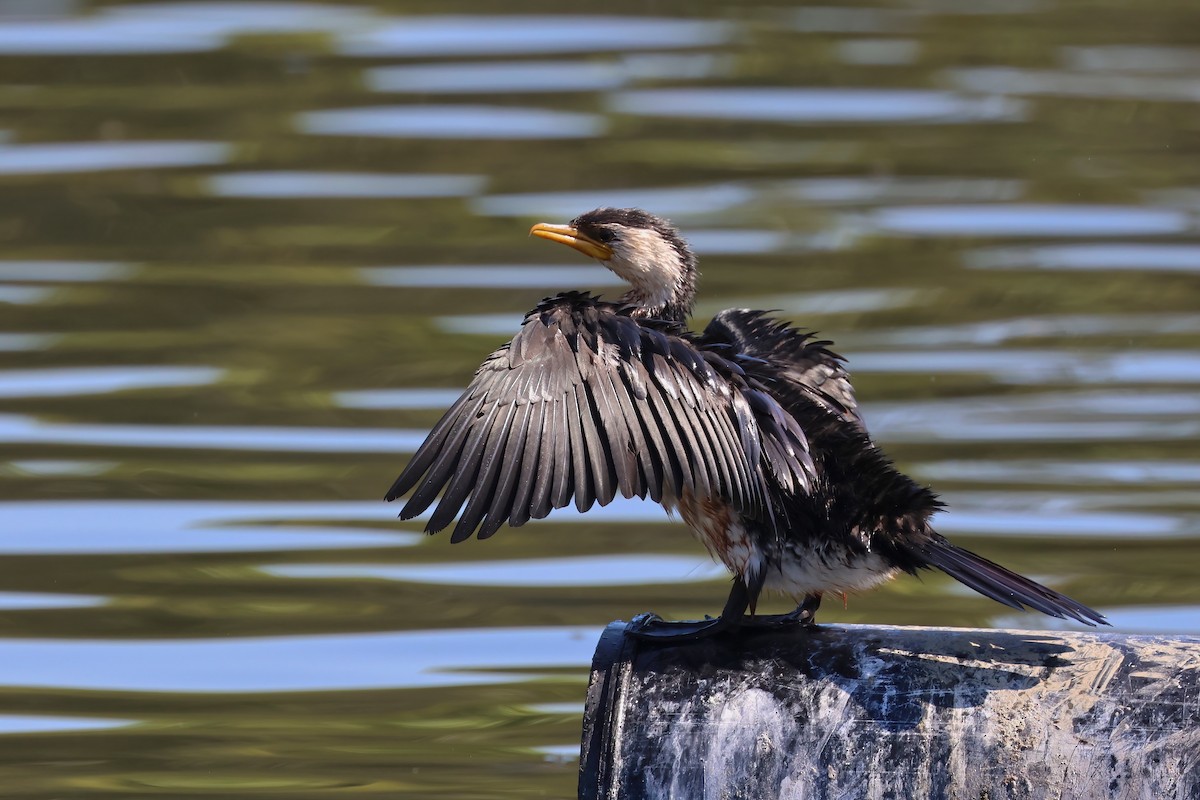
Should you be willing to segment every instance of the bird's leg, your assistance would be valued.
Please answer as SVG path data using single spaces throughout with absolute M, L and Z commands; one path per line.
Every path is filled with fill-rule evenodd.
M 628 631 L 629 635 L 642 640 L 653 641 L 686 642 L 710 637 L 737 628 L 751 602 L 751 591 L 740 577 L 735 577 L 731 590 L 719 618 L 696 621 L 669 622 L 656 618 L 647 618 L 636 622 L 636 627 L 631 627 Z

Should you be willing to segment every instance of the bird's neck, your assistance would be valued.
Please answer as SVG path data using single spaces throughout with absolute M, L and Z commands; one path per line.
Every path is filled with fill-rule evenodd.
M 622 295 L 620 301 L 635 307 L 632 316 L 640 318 L 648 318 L 664 320 L 684 324 L 690 317 L 694 307 L 694 291 L 686 294 L 674 293 L 653 296 L 649 296 L 635 288 Z
M 629 282 L 631 288 L 621 297 L 622 301 L 636 307 L 635 316 L 659 319 L 685 324 L 693 312 L 699 275 L 693 258 L 687 253 L 688 263 L 684 265 L 671 264 L 669 269 L 655 267 L 656 262 L 647 262 L 650 266 L 636 270 L 629 270 L 623 275 Z

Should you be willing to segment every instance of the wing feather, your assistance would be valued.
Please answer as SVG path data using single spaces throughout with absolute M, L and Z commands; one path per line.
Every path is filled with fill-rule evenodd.
M 801 391 L 813 402 L 861 428 L 863 424 L 852 384 L 840 356 L 828 349 L 831 343 L 768 316 L 767 312 L 747 309 L 728 309 L 718 313 L 704 330 L 704 343 L 730 345 L 741 355 L 755 361 L 758 369 L 768 372 L 775 380 L 782 381 Z
M 508 524 L 513 527 L 520 527 L 533 516 L 533 498 L 538 479 L 541 473 L 538 468 L 541 462 L 543 440 L 545 436 L 544 422 L 548 403 L 541 399 L 531 404 L 528 422 L 525 428 L 523 456 L 508 518 Z M 546 442 L 547 447 L 552 446 L 552 442 Z
M 507 440 L 492 501 L 479 529 L 478 538 L 485 539 L 494 534 L 516 510 L 514 494 L 516 490 L 524 461 L 524 453 L 532 414 L 533 404 L 527 401 L 515 403 L 513 415 L 507 435 Z
M 586 452 L 586 468 L 590 470 L 596 500 L 602 507 L 611 502 L 616 492 L 616 468 L 612 457 L 608 440 L 603 436 L 597 425 L 596 401 L 592 392 L 585 386 L 576 392 L 577 412 Z
M 607 442 L 607 449 L 615 476 L 615 486 L 627 497 L 631 497 L 637 484 L 636 459 L 632 451 L 631 432 L 625 422 L 612 379 L 617 370 L 615 358 L 610 362 L 605 351 L 606 345 L 600 341 L 589 386 L 592 390 L 594 405 L 600 428 Z
M 459 450 L 448 447 L 444 449 L 424 482 L 401 512 L 401 518 L 410 518 L 422 512 L 432 503 L 440 489 L 449 481 L 449 485 L 431 519 L 429 524 L 445 527 L 457 514 L 473 489 L 483 452 L 483 444 L 490 427 L 491 420 L 499 410 L 500 406 L 492 405 L 486 412 L 482 422 L 471 419 L 460 419 L 458 424 L 462 434 L 463 443 Z
M 396 489 L 407 482 L 410 475 L 418 475 L 426 471 L 440 455 L 448 450 L 455 451 L 459 448 L 452 442 L 447 447 L 447 439 L 464 436 L 467 430 L 456 424 L 462 417 L 466 408 L 470 406 L 472 414 L 482 402 L 482 397 L 466 392 L 456 401 L 433 428 L 425 441 L 390 489 L 386 497 L 390 501 L 403 494 Z
M 515 404 L 509 403 L 499 408 L 497 414 L 491 415 L 476 484 L 464 510 L 451 536 L 451 542 L 456 543 L 470 537 L 480 524 L 494 495 L 501 464 L 504 446 L 510 432 L 512 418 L 516 408 Z
M 630 405 L 642 434 L 645 450 L 639 453 L 648 465 L 645 471 L 649 496 L 656 502 L 662 502 L 664 492 L 678 494 L 682 480 L 680 467 L 667 444 L 671 432 L 664 424 L 653 408 L 654 399 L 660 396 L 650 388 L 654 384 L 647 367 L 647 363 L 653 363 L 643 347 L 641 354 L 643 361 L 624 362 L 623 375 L 630 392 Z M 636 423 L 630 422 L 632 428 Z
M 601 302 L 583 293 L 567 293 L 545 300 L 527 316 L 517 336 L 486 359 L 464 394 L 434 427 L 387 495 L 389 500 L 416 489 L 400 515 L 407 519 L 425 511 L 442 495 L 425 528 L 433 533 L 457 520 L 451 541 L 490 536 L 504 524 L 516 526 L 574 502 L 579 511 L 611 502 L 617 494 L 663 501 L 690 489 L 700 496 L 718 495 L 752 518 L 770 514 L 770 495 L 788 485 L 806 487 L 798 478 L 812 469 L 803 432 L 728 354 L 732 349 L 719 343 L 710 348 L 671 323 L 633 318 L 629 306 Z
M 588 453 L 585 441 L 582 422 L 575 422 L 582 419 L 581 409 L 587 409 L 587 404 L 579 396 L 583 391 L 583 386 L 576 386 L 570 391 L 569 400 L 572 404 L 566 408 L 567 417 L 564 421 L 570 440 L 572 479 L 564 488 L 569 495 L 573 487 L 576 507 L 579 512 L 587 512 L 595 502 L 595 479 L 588 463 Z
M 548 401 L 543 402 L 543 415 L 540 429 L 536 433 L 539 438 L 539 454 L 530 502 L 529 514 L 531 518 L 538 519 L 544 518 L 552 510 L 551 495 L 556 475 L 556 454 L 559 447 L 555 422 L 555 411 L 564 404 Z M 521 523 L 509 522 L 515 526 Z M 536 435 L 531 429 L 531 436 Z

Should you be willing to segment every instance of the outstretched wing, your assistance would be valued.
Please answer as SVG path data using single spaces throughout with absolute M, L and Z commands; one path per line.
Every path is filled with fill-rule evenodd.
M 854 390 L 840 356 L 826 348 L 832 342 L 814 339 L 812 334 L 793 328 L 786 323 L 767 316 L 767 312 L 744 309 L 728 309 L 718 313 L 704 331 L 703 342 L 727 344 L 741 354 L 763 362 L 763 371 L 801 391 L 819 405 L 864 429 L 864 424 L 860 416 Z
M 447 526 L 464 508 L 451 540 L 491 536 L 504 522 L 516 526 L 574 502 L 580 511 L 610 502 L 617 493 L 661 501 L 690 491 L 701 497 L 720 496 L 750 517 L 770 520 L 772 492 L 807 491 L 814 472 L 804 432 L 766 391 L 747 379 L 738 365 L 695 345 L 670 325 L 634 319 L 628 307 L 598 301 L 581 292 L 549 297 L 527 316 L 517 337 L 487 358 L 462 396 L 438 422 L 386 496 L 390 501 L 416 488 L 400 515 L 407 520 L 423 512 L 442 495 L 425 529 L 433 533 Z

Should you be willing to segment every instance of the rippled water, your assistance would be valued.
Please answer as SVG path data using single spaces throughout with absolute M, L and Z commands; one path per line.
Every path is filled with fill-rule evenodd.
M 601 15 L 569 16 L 560 5 L 520 3 L 510 15 L 478 15 L 464 4 L 230 2 L 134 4 L 51 0 L 0 4 L 0 609 L 0 780 L 6 797 L 519 797 L 572 796 L 587 664 L 602 626 L 644 610 L 691 618 L 720 609 L 727 580 L 682 529 L 650 505 L 628 500 L 582 516 L 570 510 L 479 544 L 428 538 L 379 499 L 429 425 L 538 297 L 562 288 L 616 291 L 611 274 L 525 234 L 531 221 L 563 221 L 598 204 L 641 205 L 680 223 L 704 260 L 700 318 L 731 305 L 774 308 L 833 339 L 849 357 L 869 424 L 900 465 L 945 496 L 944 532 L 1105 612 L 1120 630 L 1194 633 L 1200 625 L 1200 152 L 1195 138 L 1200 14 L 1185 4 L 1019 3 L 908 3 L 877 7 L 695 4 L 681 17 L 620 3 Z M 1052 627 L 1056 621 L 1008 610 L 936 577 L 905 580 L 821 613 L 830 621 Z

